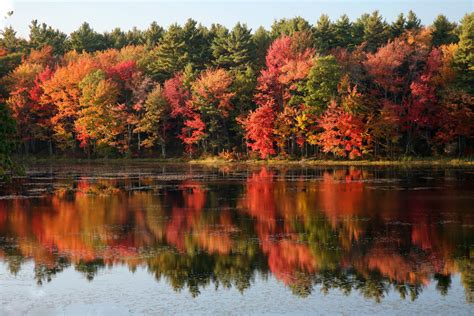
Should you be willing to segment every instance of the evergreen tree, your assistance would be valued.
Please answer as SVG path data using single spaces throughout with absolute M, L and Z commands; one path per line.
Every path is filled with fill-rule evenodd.
M 248 115 L 251 111 L 255 109 L 255 104 L 253 99 L 257 82 L 257 74 L 251 66 L 247 66 L 245 70 L 234 71 L 232 75 L 234 79 L 232 83 L 231 90 L 235 95 L 232 101 L 235 105 L 230 114 L 230 123 L 229 132 L 230 130 L 231 143 L 237 145 L 242 144 L 245 132 L 242 126 L 239 122 L 239 118 L 242 118 Z
M 157 47 L 151 52 L 152 60 L 148 66 L 148 70 L 153 78 L 161 82 L 172 77 L 177 72 L 182 70 L 189 60 L 186 44 L 184 37 L 183 29 L 178 24 L 173 24 L 168 29 L 164 36 L 159 42 Z
M 110 48 L 120 49 L 127 45 L 127 40 L 125 34 L 119 27 L 113 29 L 110 33 L 108 32 L 104 33 L 103 36 L 107 47 Z
M 237 23 L 230 33 L 222 32 L 215 37 L 212 46 L 214 59 L 214 63 L 216 66 L 228 69 L 233 69 L 237 68 L 244 69 L 252 63 L 255 59 L 255 45 L 252 39 L 251 31 L 247 28 L 246 24 Z
M 366 43 L 366 49 L 371 52 L 375 52 L 376 49 L 386 43 L 388 39 L 388 34 L 387 30 L 388 28 L 386 22 L 382 20 L 382 18 L 378 11 L 374 11 L 368 18 L 365 22 L 364 27 L 364 34 L 363 38 Z
M 12 53 L 4 56 L 0 56 L 0 99 L 1 101 L 2 97 L 6 99 L 8 97 L 8 93 L 7 84 L 4 84 L 4 80 L 2 80 L 7 74 L 14 70 L 17 66 L 21 64 L 22 60 L 22 54 L 20 53 Z
M 398 37 L 403 34 L 406 28 L 406 20 L 403 13 L 400 13 L 395 21 L 391 24 L 390 29 L 390 34 L 392 39 Z
M 135 27 L 134 26 L 131 30 L 127 31 L 127 33 L 125 35 L 127 45 L 142 45 L 146 43 L 144 32 Z
M 28 42 L 27 44 L 26 40 L 22 39 L 16 37 L 16 32 L 11 26 L 9 27 L 5 27 L 4 30 L 0 31 L 0 48 L 4 48 L 7 52 L 11 53 L 20 52 L 25 52 L 27 49 Z
M 355 46 L 359 46 L 364 40 L 364 36 L 365 26 L 367 22 L 370 17 L 370 15 L 366 13 L 364 13 L 353 23 L 352 32 L 351 31 L 353 41 Z
M 334 34 L 333 27 L 328 15 L 323 14 L 318 20 L 314 29 L 314 46 L 317 52 L 321 54 L 327 54 L 332 47 L 333 49 Z
M 218 57 L 226 54 L 226 42 L 229 35 L 229 30 L 225 27 L 219 24 L 214 24 L 211 26 L 209 38 L 211 41 L 211 49 L 212 55 L 214 60 Z M 212 62 L 215 63 L 215 61 Z
M 148 29 L 144 31 L 144 35 L 145 43 L 147 47 L 151 48 L 155 47 L 164 34 L 164 30 L 163 27 L 159 26 L 156 21 L 155 21 L 150 24 L 150 25 Z
M 211 58 L 208 30 L 201 25 L 198 26 L 196 21 L 189 18 L 183 28 L 183 36 L 187 53 L 188 58 L 188 62 L 192 64 L 193 68 L 197 70 L 203 70 Z
M 454 59 L 454 64 L 457 70 L 458 74 L 458 81 L 459 85 L 467 90 L 467 91 L 474 92 L 474 13 L 465 15 L 461 22 L 461 32 L 459 38 L 458 49 L 455 54 Z
M 291 19 L 282 19 L 275 21 L 271 27 L 271 35 L 274 40 L 282 35 L 291 35 L 296 32 L 311 32 L 312 28 L 309 22 L 303 18 L 299 16 Z
M 260 69 L 264 68 L 265 64 L 265 59 L 267 51 L 270 46 L 271 42 L 272 42 L 270 34 L 263 27 L 259 27 L 255 32 L 252 37 L 253 42 L 255 47 L 255 53 L 256 59 L 254 64 L 256 69 Z
M 352 30 L 353 26 L 348 16 L 344 14 L 334 23 L 333 28 L 333 34 L 334 38 L 333 41 L 334 47 L 339 47 L 353 49 Z
M 432 30 L 431 34 L 432 36 L 432 42 L 433 46 L 438 47 L 444 45 L 458 42 L 459 39 L 456 33 L 457 24 L 451 22 L 443 15 L 438 15 L 436 19 L 435 19 L 431 28 Z
M 86 21 L 79 28 L 79 29 L 71 33 L 70 38 L 70 48 L 79 52 L 85 51 L 88 52 L 92 52 L 105 49 L 107 45 L 104 36 L 94 31 Z
M 252 67 L 248 66 L 242 71 L 235 71 L 233 76 L 234 80 L 233 81 L 231 90 L 235 95 L 233 102 L 235 105 L 236 116 L 244 114 L 246 115 L 249 111 L 254 109 L 255 106 L 253 101 L 253 97 L 255 90 L 257 82 L 257 76 L 255 72 Z
M 407 30 L 418 31 L 420 28 L 421 30 L 421 21 L 417 16 L 411 9 L 408 13 L 406 23 L 406 28 Z
M 13 162 L 11 156 L 14 148 L 15 130 L 15 123 L 11 117 L 8 109 L 4 103 L 0 103 L 0 178 L 13 167 Z
M 54 53 L 59 55 L 64 53 L 67 49 L 67 42 L 66 44 L 67 35 L 61 31 L 53 29 L 51 26 L 47 26 L 45 23 L 39 24 L 37 20 L 33 20 L 30 26 L 29 43 L 31 48 L 38 50 L 46 46 L 52 46 Z

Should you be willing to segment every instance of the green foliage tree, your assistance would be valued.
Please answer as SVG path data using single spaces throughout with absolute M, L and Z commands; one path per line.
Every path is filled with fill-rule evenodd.
M 321 114 L 326 108 L 330 101 L 337 96 L 337 92 L 338 84 L 341 78 L 341 69 L 333 55 L 322 57 L 316 59 L 313 66 L 309 72 L 305 87 L 305 92 L 306 96 L 304 100 L 305 105 L 314 113 Z
M 172 77 L 173 74 L 183 69 L 185 65 L 189 62 L 189 56 L 187 50 L 183 29 L 178 24 L 172 24 L 168 29 L 163 37 L 159 42 L 156 48 L 151 52 L 152 60 L 148 67 L 148 70 L 153 78 L 161 82 Z
M 12 28 L 14 27 L 8 26 L 10 27 L 6 27 L 1 31 L 0 32 L 0 48 L 2 48 L 6 50 L 6 51 L 10 53 L 21 52 L 23 53 L 27 51 L 28 45 L 27 41 L 23 39 L 16 37 L 16 31 Z
M 22 53 L 12 53 L 4 55 L 5 56 L 0 55 L 0 100 L 8 98 L 8 84 L 6 76 L 16 68 L 17 66 L 21 64 L 22 58 Z
M 290 19 L 281 19 L 277 21 L 275 20 L 271 27 L 271 31 L 270 32 L 273 39 L 281 36 L 282 35 L 286 35 L 290 36 L 297 32 L 312 32 L 312 28 L 309 22 L 302 17 L 298 16 Z
M 444 45 L 458 42 L 459 38 L 456 33 L 457 24 L 448 20 L 445 15 L 438 15 L 431 27 L 432 42 L 433 46 L 438 47 Z
M 76 153 L 79 142 L 87 150 L 97 151 L 94 146 L 105 144 L 107 150 L 114 148 L 123 153 L 140 155 L 140 145 L 148 147 L 169 147 L 164 138 L 174 135 L 181 139 L 186 150 L 217 153 L 237 147 L 244 151 L 244 142 L 263 157 L 272 154 L 308 155 L 308 149 L 316 153 L 318 136 L 321 132 L 318 119 L 333 99 L 347 114 L 347 126 L 357 125 L 361 132 L 369 134 L 363 154 L 372 152 L 376 157 L 384 151 L 391 156 L 393 147 L 407 151 L 428 153 L 449 148 L 457 138 L 461 139 L 457 148 L 470 149 L 472 144 L 470 124 L 473 84 L 473 13 L 466 15 L 460 27 L 439 15 L 430 28 L 425 28 L 414 13 L 402 14 L 389 26 L 376 10 L 371 14 L 362 14 L 353 24 L 345 14 L 334 23 L 324 14 L 313 27 L 301 17 L 275 21 L 270 31 L 260 28 L 252 34 L 245 24 L 238 24 L 231 30 L 214 23 L 209 29 L 190 19 L 183 26 L 171 25 L 166 32 L 154 21 L 144 32 L 135 27 L 125 32 L 118 28 L 99 35 L 86 22 L 67 39 L 64 34 L 36 21 L 32 22 L 29 41 L 18 39 L 13 28 L 5 28 L 0 37 L 0 100 L 7 103 L 16 122 L 18 137 L 35 152 L 43 151 L 47 140 L 65 154 Z M 167 114 L 162 112 L 164 98 L 171 106 L 169 116 L 173 131 L 156 133 L 155 126 L 164 127 Z M 40 68 L 16 76 L 33 64 Z M 149 91 L 158 84 L 164 91 Z M 357 124 L 353 124 L 350 114 L 357 116 Z M 328 136 L 324 142 L 335 140 Z
M 364 38 L 364 34 L 365 26 L 370 16 L 368 13 L 364 13 L 358 18 L 354 21 L 351 34 L 354 42 L 354 45 L 357 46 L 361 44 L 365 39 Z
M 265 59 L 267 51 L 272 41 L 270 33 L 266 31 L 264 27 L 259 27 L 252 36 L 252 40 L 254 44 L 255 48 L 255 69 L 262 69 L 265 65 Z
M 248 115 L 250 111 L 255 110 L 255 104 L 253 100 L 257 83 L 257 77 L 256 72 L 251 66 L 247 66 L 247 68 L 243 70 L 237 70 L 232 73 L 234 79 L 231 86 L 231 92 L 235 94 L 232 102 L 235 106 L 230 113 L 230 136 L 233 144 L 238 144 L 243 141 L 244 130 L 238 120 Z
M 211 58 L 210 46 L 208 30 L 201 25 L 197 25 L 197 22 L 191 19 L 188 19 L 183 28 L 183 37 L 187 54 L 188 61 L 192 66 L 195 70 L 201 70 L 205 69 Z
M 412 10 L 410 10 L 407 15 L 406 23 L 405 26 L 407 30 L 416 31 L 420 30 L 421 28 L 421 21 L 417 16 Z
M 224 32 L 219 32 L 214 39 L 212 45 L 212 49 L 214 60 L 214 64 L 219 67 L 227 69 L 234 69 L 238 68 L 243 69 L 252 64 L 255 59 L 255 55 L 256 51 L 254 41 L 253 43 L 250 29 L 244 24 L 237 23 L 230 33 Z
M 111 32 L 107 32 L 103 34 L 104 40 L 106 42 L 106 46 L 110 48 L 120 49 L 127 45 L 127 41 L 125 33 L 119 28 L 117 27 L 118 28 L 114 28 Z
M 136 129 L 137 132 L 147 134 L 141 145 L 147 148 L 152 148 L 158 145 L 161 147 L 161 154 L 164 159 L 166 156 L 166 135 L 169 127 L 170 111 L 171 111 L 170 106 L 163 94 L 161 86 L 157 85 L 148 95 L 144 104 L 144 114 L 140 120 Z
M 153 21 L 150 25 L 147 30 L 144 31 L 144 36 L 146 46 L 150 48 L 154 48 L 163 36 L 165 31 L 164 30 L 156 21 Z
M 142 45 L 146 43 L 144 32 L 140 30 L 136 27 L 133 27 L 130 31 L 129 29 L 125 35 L 127 45 L 134 45 L 134 46 L 138 45 Z
M 0 103 L 0 177 L 3 177 L 13 166 L 12 154 L 14 149 L 15 130 L 16 130 L 14 121 L 11 117 L 8 109 L 4 103 Z
M 366 43 L 366 49 L 371 52 L 373 52 L 379 47 L 386 43 L 388 39 L 388 26 L 386 22 L 382 18 L 378 11 L 374 11 L 364 22 L 364 33 L 363 38 Z
M 316 24 L 314 28 L 314 46 L 317 52 L 321 54 L 327 54 L 332 47 L 333 49 L 333 44 L 335 36 L 333 26 L 330 20 L 328 15 L 323 14 L 319 19 Z
M 333 43 L 335 47 L 339 47 L 352 49 L 353 47 L 352 30 L 353 26 L 348 16 L 344 14 L 333 24 Z
M 75 122 L 75 129 L 77 133 L 77 137 L 80 142 L 80 146 L 85 149 L 89 156 L 91 153 L 91 149 L 98 145 L 113 145 L 114 139 L 116 135 L 114 125 L 121 124 L 114 119 L 114 106 L 116 105 L 118 97 L 118 87 L 114 82 L 106 78 L 105 74 L 102 70 L 97 70 L 92 72 L 88 75 L 80 82 L 79 87 L 82 91 L 82 95 L 80 99 L 80 107 L 77 120 Z
M 85 51 L 88 52 L 92 52 L 105 49 L 107 47 L 104 35 L 100 34 L 93 30 L 87 22 L 84 22 L 79 28 L 79 29 L 71 33 L 70 38 L 70 48 L 79 52 Z
M 53 29 L 51 26 L 47 26 L 45 23 L 39 24 L 37 20 L 33 20 L 29 26 L 30 30 L 29 37 L 29 46 L 33 49 L 38 50 L 46 46 L 52 46 L 54 53 L 60 55 L 67 51 L 67 35 L 61 31 Z
M 398 37 L 404 33 L 406 29 L 406 20 L 403 13 L 400 13 L 395 21 L 394 20 L 390 26 L 390 34 L 392 39 Z
M 459 37 L 460 39 L 458 45 L 459 45 L 458 49 L 455 54 L 454 59 L 454 64 L 457 70 L 458 74 L 458 82 L 461 87 L 466 89 L 467 91 L 474 92 L 474 13 L 465 15 L 461 22 L 461 32 Z

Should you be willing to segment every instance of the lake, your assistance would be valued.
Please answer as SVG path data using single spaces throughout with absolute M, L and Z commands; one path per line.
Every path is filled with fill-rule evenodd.
M 472 314 L 474 305 L 474 169 L 452 168 L 332 167 L 222 165 L 217 167 L 186 164 L 114 163 L 35 165 L 28 167 L 26 176 L 14 179 L 13 184 L 0 183 L 0 314 L 95 314 L 218 313 L 239 314 L 260 313 L 324 314 L 331 313 L 360 314 L 374 313 Z

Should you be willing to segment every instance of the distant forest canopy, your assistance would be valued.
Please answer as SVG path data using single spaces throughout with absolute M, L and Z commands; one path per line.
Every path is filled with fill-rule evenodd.
M 9 163 L 9 154 L 62 155 L 72 157 L 166 157 L 219 155 L 224 158 L 269 157 L 394 158 L 406 155 L 469 155 L 473 153 L 474 99 L 474 13 L 467 14 L 458 24 L 440 15 L 428 26 L 423 26 L 415 13 L 401 14 L 391 25 L 376 11 L 352 21 L 345 15 L 333 22 L 325 14 L 313 25 L 301 17 L 276 20 L 269 31 L 261 27 L 254 31 L 239 22 L 231 30 L 217 23 L 207 28 L 190 19 L 182 26 L 173 23 L 167 30 L 153 22 L 147 30 L 134 29 L 125 32 L 118 28 L 106 33 L 95 32 L 87 23 L 68 35 L 43 23 L 31 22 L 29 40 L 18 38 L 14 29 L 8 26 L 0 34 L 0 161 Z

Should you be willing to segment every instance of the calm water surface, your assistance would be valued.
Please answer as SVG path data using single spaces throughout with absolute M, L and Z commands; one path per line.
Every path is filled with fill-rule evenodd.
M 329 313 L 363 314 L 372 313 L 472 314 L 474 310 L 474 169 L 413 169 L 336 167 L 254 167 L 238 166 L 206 167 L 194 165 L 115 164 L 31 166 L 25 177 L 17 179 L 11 184 L 0 183 L 0 314 L 84 314 L 229 313 L 233 314 L 268 313 L 324 314 Z

